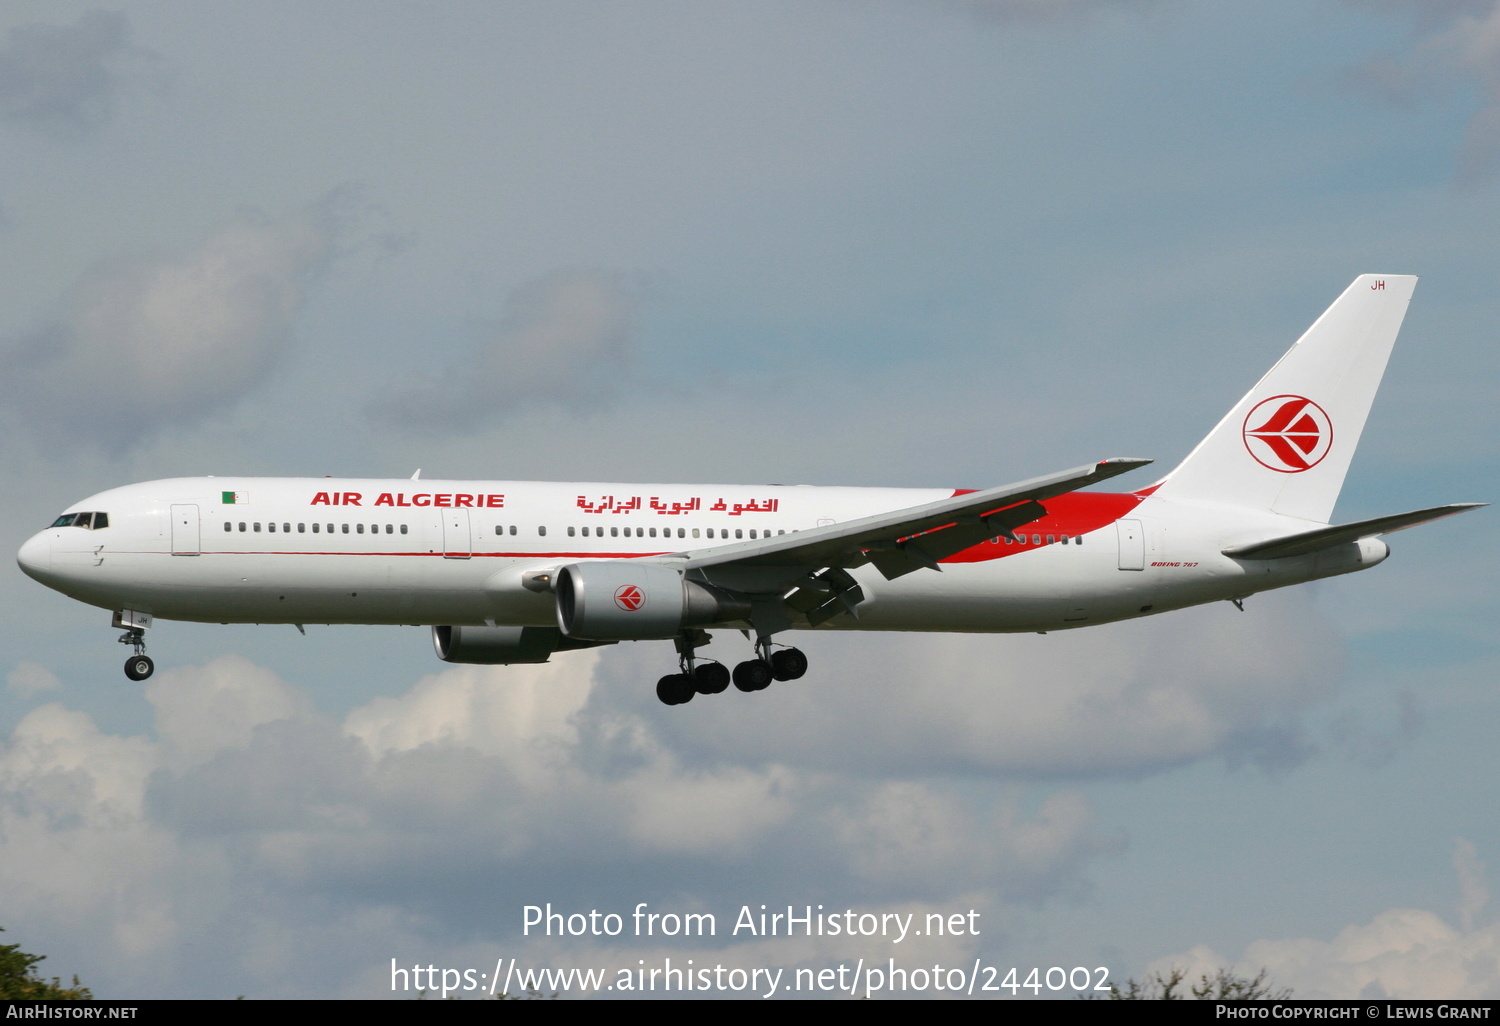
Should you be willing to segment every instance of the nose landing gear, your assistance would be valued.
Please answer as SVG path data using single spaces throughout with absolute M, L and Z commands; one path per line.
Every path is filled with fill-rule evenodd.
M 154 671 L 154 662 L 146 655 L 145 632 L 151 625 L 152 615 L 130 610 L 121 610 L 114 614 L 112 626 L 123 629 L 124 633 L 116 641 L 131 646 L 134 654 L 125 662 L 124 669 L 125 674 L 131 681 L 142 681 L 150 677 Z

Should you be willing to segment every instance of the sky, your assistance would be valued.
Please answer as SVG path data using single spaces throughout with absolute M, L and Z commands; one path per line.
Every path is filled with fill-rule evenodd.
M 134 481 L 194 475 L 355 476 L 988 487 L 1115 455 L 1175 464 L 1358 273 L 1423 276 L 1336 512 L 1339 521 L 1500 495 L 1496 258 L 1500 226 L 1500 3 L 1495 0 L 688 0 L 310 5 L 10 1 L 0 11 L 0 520 L 8 552 L 84 496 Z M 687 964 L 793 974 L 855 964 L 960 967 L 986 985 L 1056 966 L 1120 980 L 1166 969 L 1266 971 L 1299 997 L 1500 997 L 1500 939 L 1487 866 L 1500 858 L 1497 540 L 1485 510 L 1391 536 L 1392 558 L 1371 573 L 1121 624 L 1040 636 L 821 634 L 801 642 L 813 665 L 803 682 L 669 709 L 652 688 L 674 659 L 664 642 L 561 654 L 546 666 L 454 667 L 436 660 L 425 629 L 156 624 L 151 681 L 128 683 L 107 617 L 8 570 L 0 596 L 0 928 L 102 997 L 395 997 L 390 967 L 624 969 Z M 917 917 L 977 914 L 958 935 L 765 937 L 730 928 L 760 906 Z M 619 936 L 526 933 L 527 906 L 623 916 Z M 636 936 L 630 912 L 715 915 L 715 936 Z

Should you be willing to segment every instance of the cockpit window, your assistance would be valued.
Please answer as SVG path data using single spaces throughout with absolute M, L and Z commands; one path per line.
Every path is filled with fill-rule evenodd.
M 97 530 L 107 528 L 109 524 L 108 514 L 104 512 L 91 512 L 68 513 L 59 517 L 51 526 L 56 527 L 74 526 L 86 529 Z

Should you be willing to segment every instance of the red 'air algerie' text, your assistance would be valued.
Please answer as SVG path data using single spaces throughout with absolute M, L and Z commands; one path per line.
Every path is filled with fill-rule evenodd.
M 503 508 L 505 494 L 435 493 L 415 493 L 409 497 L 404 493 L 381 493 L 373 502 L 372 506 L 410 507 L 481 508 Z M 363 506 L 363 494 L 358 492 L 318 492 L 313 497 L 309 505 Z

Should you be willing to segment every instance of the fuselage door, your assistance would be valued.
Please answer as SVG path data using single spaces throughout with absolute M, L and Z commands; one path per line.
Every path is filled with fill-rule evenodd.
M 466 559 L 471 558 L 472 548 L 469 511 L 465 509 L 449 509 L 443 511 L 443 524 L 444 554 L 445 558 Z
M 183 504 L 170 506 L 172 549 L 172 555 L 199 555 L 201 551 L 200 546 L 200 525 L 199 510 L 197 504 Z
M 1141 522 L 1137 520 L 1124 519 L 1117 521 L 1119 552 L 1118 568 L 1122 570 L 1145 570 L 1145 553 L 1144 538 Z

